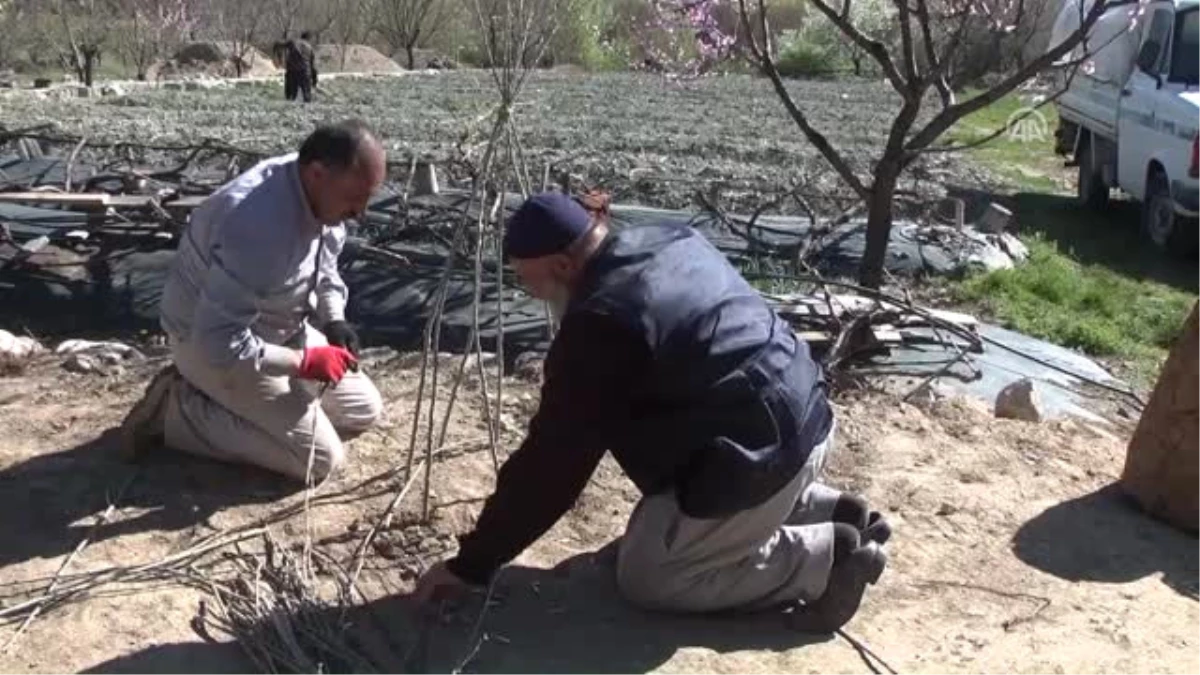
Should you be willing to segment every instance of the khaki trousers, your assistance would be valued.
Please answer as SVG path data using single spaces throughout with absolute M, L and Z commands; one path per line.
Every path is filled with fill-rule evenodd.
M 633 513 L 620 544 L 617 569 L 618 587 L 628 600 L 647 609 L 695 612 L 730 610 L 760 610 L 800 600 L 809 602 L 824 594 L 833 560 L 833 525 L 830 521 L 840 491 L 816 482 L 833 447 L 834 428 L 815 448 L 797 476 L 775 495 L 757 507 L 720 519 L 694 519 L 682 513 L 673 492 L 644 498 Z
M 321 383 L 291 378 L 265 375 L 244 364 L 227 369 L 217 369 L 208 364 L 194 345 L 184 341 L 172 343 L 173 360 L 183 378 L 172 389 L 165 411 L 164 439 L 168 447 L 224 461 L 253 464 L 302 481 L 308 476 L 310 448 L 313 452 L 311 474 L 314 485 L 322 481 L 344 462 L 345 453 L 339 432 L 349 435 L 363 432 L 375 423 L 382 409 L 381 396 L 371 381 L 361 372 L 351 372 L 318 399 Z M 308 347 L 328 344 L 324 335 L 307 324 L 304 342 Z

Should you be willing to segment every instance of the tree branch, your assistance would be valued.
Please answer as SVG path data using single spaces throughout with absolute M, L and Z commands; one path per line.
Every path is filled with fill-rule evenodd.
M 927 0 L 917 0 L 915 13 L 921 33 L 921 37 L 927 61 L 926 78 L 934 83 L 944 108 L 954 104 L 954 96 L 945 77 L 940 60 L 937 55 L 935 43 L 931 26 Z
M 815 129 L 790 95 L 777 69 L 766 45 L 760 47 L 751 24 L 745 0 L 738 0 L 741 16 L 747 27 L 751 47 L 759 67 L 767 76 L 785 108 L 810 143 L 815 147 L 838 174 L 861 198 L 865 199 L 870 193 L 870 188 L 864 184 L 843 157 L 834 149 L 825 136 Z M 766 36 L 765 14 L 763 0 L 759 0 L 761 26 Z
M 1098 0 L 1078 29 L 1061 43 L 1046 52 L 980 95 L 945 108 L 906 144 L 906 150 L 917 152 L 928 146 L 958 120 L 995 102 L 1075 48 L 1106 9 L 1107 3 L 1102 0 Z
M 833 23 L 841 31 L 878 62 L 884 73 L 898 93 L 904 94 L 908 91 L 908 85 L 899 72 L 883 44 L 868 37 L 850 22 L 849 17 L 840 14 L 823 0 L 811 0 L 813 5 Z M 846 0 L 845 6 L 849 7 L 849 0 Z
M 1006 125 L 990 133 L 985 137 L 963 144 L 940 146 L 931 146 L 916 151 L 921 154 L 939 154 L 956 152 L 966 150 L 984 145 L 1010 130 L 1013 125 L 1026 119 L 1042 108 L 1058 100 L 1068 90 L 1078 68 L 1087 58 L 1085 56 L 1070 63 L 1071 71 L 1063 85 L 1059 89 L 1036 104 L 1026 109 L 1017 116 L 1007 121 Z
M 905 76 L 909 92 L 917 83 L 917 72 L 911 23 L 911 13 L 906 0 L 895 0 L 894 4 L 897 8 L 901 37 L 902 59 Z

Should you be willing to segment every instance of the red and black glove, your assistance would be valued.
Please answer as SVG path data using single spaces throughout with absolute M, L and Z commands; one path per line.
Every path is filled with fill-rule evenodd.
M 343 378 L 348 370 L 357 369 L 357 360 L 349 351 L 342 347 L 331 345 L 310 347 L 304 350 L 299 372 L 299 376 L 304 379 L 316 380 L 336 384 Z

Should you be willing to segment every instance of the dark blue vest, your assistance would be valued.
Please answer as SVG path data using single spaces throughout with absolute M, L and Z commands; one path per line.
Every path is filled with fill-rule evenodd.
M 815 444 L 826 438 L 832 420 L 823 374 L 804 344 L 716 248 L 692 228 L 684 226 L 643 226 L 613 231 L 585 269 L 581 283 L 575 288 L 566 313 L 585 311 L 612 316 L 642 337 L 652 353 L 652 364 L 632 398 L 631 416 L 611 452 L 644 495 L 675 489 L 683 512 L 695 518 L 719 517 L 756 506 L 775 494 L 798 473 Z

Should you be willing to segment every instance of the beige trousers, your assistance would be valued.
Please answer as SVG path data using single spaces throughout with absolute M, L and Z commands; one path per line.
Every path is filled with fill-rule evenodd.
M 757 507 L 720 519 L 694 519 L 682 513 L 673 492 L 644 498 L 633 513 L 619 547 L 617 574 L 618 587 L 628 600 L 647 609 L 694 612 L 765 609 L 798 600 L 811 601 L 824 593 L 833 562 L 833 525 L 830 521 L 840 491 L 817 482 L 833 444 L 834 430 L 816 447 L 796 477 L 770 499 Z
M 344 462 L 345 453 L 339 432 L 349 435 L 365 431 L 377 420 L 382 408 L 381 396 L 371 381 L 361 372 L 351 372 L 318 399 L 321 383 L 292 378 L 264 375 L 243 364 L 224 370 L 209 366 L 195 346 L 184 341 L 172 344 L 173 358 L 183 380 L 173 387 L 165 410 L 164 439 L 168 447 L 220 460 L 255 465 L 304 481 L 308 473 L 310 448 L 313 452 L 311 475 L 314 484 L 321 482 Z M 328 344 L 324 335 L 306 324 L 305 345 L 314 346 Z

